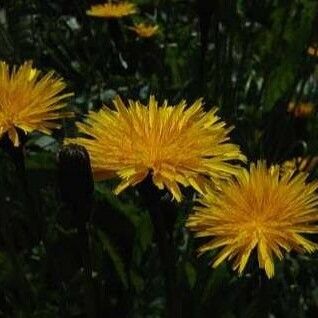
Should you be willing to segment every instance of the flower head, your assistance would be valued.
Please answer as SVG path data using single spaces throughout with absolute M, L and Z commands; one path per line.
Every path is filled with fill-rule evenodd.
M 50 135 L 52 129 L 57 128 L 61 125 L 51 121 L 63 117 L 70 116 L 70 113 L 60 113 L 57 111 L 65 106 L 65 99 L 73 94 L 69 93 L 61 94 L 66 86 L 63 80 L 55 76 L 54 72 L 50 72 L 42 76 L 40 71 L 32 67 L 32 62 L 26 62 L 18 68 L 15 65 L 10 73 L 8 64 L 0 60 L 0 139 L 6 131 L 9 137 L 15 146 L 19 146 L 19 139 L 16 127 L 27 133 L 37 130 Z
M 153 36 L 158 32 L 159 26 L 157 25 L 149 25 L 142 23 L 138 23 L 140 24 L 136 24 L 132 27 L 129 27 L 129 29 L 133 30 L 139 37 L 148 38 Z
M 218 184 L 218 188 L 211 188 L 201 200 L 202 206 L 195 207 L 195 213 L 190 216 L 187 223 L 189 229 L 196 232 L 197 237 L 210 237 L 211 240 L 199 248 L 200 253 L 216 249 L 221 249 L 215 258 L 212 266 L 216 267 L 227 259 L 233 261 L 233 269 L 242 273 L 253 250 L 257 250 L 259 267 L 264 269 L 270 279 L 274 274 L 274 255 L 281 260 L 283 256 L 283 250 L 289 251 L 294 250 L 298 252 L 313 252 L 318 248 L 317 244 L 305 238 L 302 234 L 309 234 L 318 233 L 318 196 L 315 191 L 318 187 L 318 182 L 306 183 L 307 174 L 303 173 L 296 174 L 292 171 L 280 172 L 279 166 L 273 166 L 268 169 L 263 161 L 256 164 L 252 164 L 249 171 L 242 169 L 240 173 L 230 181 Z
M 91 112 L 84 123 L 78 123 L 78 130 L 91 138 L 78 138 L 69 142 L 77 143 L 86 147 L 90 155 L 93 171 L 96 179 L 104 179 L 117 175 L 123 180 L 115 190 L 117 194 L 129 186 L 138 184 L 151 172 L 153 183 L 160 189 L 167 188 L 173 195 L 176 200 L 180 201 L 182 196 L 178 183 L 184 186 L 192 186 L 198 191 L 203 192 L 209 177 L 217 179 L 236 172 L 238 168 L 230 164 L 230 160 L 242 160 L 246 158 L 241 154 L 238 146 L 228 143 L 230 128 L 224 128 L 225 124 L 215 115 L 217 108 L 206 113 L 202 107 L 202 101 L 198 100 L 191 106 L 186 109 L 186 102 L 182 101 L 177 106 L 168 106 L 166 101 L 160 108 L 154 97 L 150 98 L 148 105 L 144 105 L 137 101 L 129 101 L 128 108 L 118 96 L 114 101 L 115 110 L 105 107 L 98 112 Z
M 91 6 L 90 10 L 86 11 L 87 15 L 105 18 L 120 18 L 129 15 L 135 14 L 137 10 L 135 4 L 128 2 L 121 2 L 117 3 L 111 3 L 99 4 Z
M 288 112 L 292 114 L 296 117 L 300 118 L 304 118 L 308 117 L 313 114 L 313 113 L 315 109 L 314 104 L 310 103 L 301 103 L 297 104 L 293 103 L 289 103 L 288 108 Z

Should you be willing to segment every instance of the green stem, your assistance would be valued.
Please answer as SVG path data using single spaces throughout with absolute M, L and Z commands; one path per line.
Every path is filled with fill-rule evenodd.
M 98 317 L 98 310 L 96 292 L 95 285 L 92 274 L 93 272 L 92 268 L 91 255 L 90 236 L 88 228 L 89 224 L 83 224 L 78 226 L 78 240 L 80 248 L 80 252 L 84 271 L 84 282 L 85 304 L 87 317 L 93 318 Z
M 178 304 L 178 300 L 181 295 L 178 294 L 176 280 L 177 282 L 176 271 L 176 266 L 175 268 L 176 259 L 174 251 L 174 247 L 172 242 L 172 238 L 169 239 L 169 234 L 166 228 L 165 221 L 163 216 L 163 212 L 156 203 L 153 203 L 153 207 L 151 208 L 150 215 L 153 226 L 154 227 L 155 235 L 162 264 L 165 280 L 166 289 L 167 297 L 167 317 L 171 318 L 180 317 L 180 307 Z
M 29 232 L 35 235 L 31 238 L 37 241 L 40 239 L 40 216 L 34 200 L 32 196 L 28 182 L 25 164 L 24 146 L 26 141 L 26 135 L 21 129 L 17 128 L 16 129 L 19 136 L 20 146 L 15 147 L 9 138 L 7 133 L 1 138 L 0 142 L 0 146 L 10 158 L 15 167 L 17 176 L 21 184 L 20 189 L 23 191 L 26 209 L 26 211 L 29 215 L 28 222 Z
M 25 317 L 31 317 L 31 308 L 33 303 L 33 297 L 31 287 L 25 275 L 22 264 L 21 264 L 14 245 L 14 239 L 12 235 L 12 232 L 9 228 L 10 221 L 9 220 L 9 213 L 10 207 L 6 208 L 6 204 L 1 208 L 1 234 L 4 242 L 5 248 L 10 260 L 12 266 L 13 276 L 16 280 L 17 284 L 17 292 L 19 300 L 22 306 L 21 310 L 28 315 Z
M 168 220 L 167 216 L 171 217 L 172 211 L 167 211 L 168 208 L 163 203 L 161 193 L 153 184 L 150 175 L 139 185 L 143 198 L 149 212 L 151 221 L 154 229 L 154 233 L 157 244 L 165 281 L 166 295 L 166 317 L 171 318 L 181 317 L 181 311 L 180 294 L 178 290 L 176 267 L 176 262 L 175 245 L 173 241 L 173 235 L 174 221 Z

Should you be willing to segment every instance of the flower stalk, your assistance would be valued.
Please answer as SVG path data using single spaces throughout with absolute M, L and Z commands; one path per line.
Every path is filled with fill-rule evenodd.
M 155 239 L 157 244 L 165 281 L 166 295 L 166 317 L 171 318 L 180 317 L 181 313 L 181 307 L 179 303 L 179 297 L 176 270 L 176 259 L 175 246 L 173 238 L 173 232 L 175 220 L 172 215 L 166 215 L 174 212 L 168 207 L 169 203 L 162 198 L 165 191 L 161 191 L 156 188 L 151 179 L 151 174 L 150 172 L 146 178 L 138 187 L 150 216 L 151 221 L 153 226 Z
M 18 136 L 19 136 L 20 143 L 18 146 L 14 146 L 14 145 L 9 136 L 8 133 L 4 134 L 0 140 L 0 148 L 11 158 L 12 162 L 14 165 L 19 176 L 22 180 L 25 186 L 26 181 L 25 172 L 25 164 L 24 151 L 26 139 L 26 135 L 25 134 L 21 129 L 17 128 L 16 128 Z
M 87 317 L 98 317 L 98 308 L 96 287 L 92 276 L 91 245 L 90 233 L 89 229 L 93 199 L 94 184 L 91 169 L 89 156 L 85 148 L 81 146 L 73 144 L 62 147 L 57 156 L 58 168 L 58 178 L 60 191 L 62 200 L 72 213 L 74 224 L 77 230 L 78 241 L 80 248 L 79 252 L 81 257 L 84 274 L 84 282 L 85 304 Z
M 34 296 L 30 284 L 26 277 L 15 246 L 14 241 L 13 233 L 10 227 L 10 217 L 8 211 L 11 207 L 7 206 L 7 201 L 4 200 L 0 210 L 1 210 L 0 216 L 1 222 L 1 233 L 5 249 L 10 259 L 15 275 L 18 287 L 17 290 L 17 294 L 23 310 L 31 314 L 31 308 L 34 303 Z M 33 211 L 32 199 L 28 190 L 28 187 L 25 167 L 24 146 L 26 141 L 26 137 L 22 130 L 17 129 L 20 141 L 21 141 L 18 147 L 14 146 L 7 133 L 0 138 L 0 148 L 8 155 L 15 167 L 19 180 L 22 184 L 21 188 L 25 191 L 29 207 L 29 210 Z M 30 219 L 34 221 L 33 217 Z
M 30 191 L 28 181 L 25 164 L 25 144 L 27 140 L 27 136 L 23 130 L 17 127 L 15 127 L 20 142 L 16 147 L 10 138 L 9 133 L 5 133 L 2 137 L 0 135 L 0 147 L 9 157 L 15 168 L 18 179 L 21 185 L 21 189 L 23 189 L 26 206 L 26 210 L 29 215 L 29 222 L 28 226 L 30 229 L 30 233 L 33 233 L 36 240 L 40 239 L 40 234 L 38 230 L 40 227 L 40 220 L 34 199 Z

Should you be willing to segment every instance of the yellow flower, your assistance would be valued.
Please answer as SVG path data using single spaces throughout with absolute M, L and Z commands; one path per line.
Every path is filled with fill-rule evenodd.
M 148 38 L 154 36 L 158 31 L 159 26 L 157 25 L 147 25 L 143 23 L 138 23 L 140 24 L 136 24 L 132 27 L 129 27 L 129 29 L 133 30 L 139 37 Z
M 295 117 L 304 118 L 308 117 L 313 113 L 315 109 L 314 104 L 310 103 L 300 103 L 296 105 L 295 103 L 291 102 L 288 106 L 288 112 L 293 114 Z
M 120 18 L 129 15 L 135 14 L 137 10 L 135 4 L 128 2 L 121 2 L 117 3 L 111 3 L 99 4 L 91 6 L 90 10 L 86 11 L 87 15 L 106 18 Z
M 292 171 L 280 172 L 280 166 L 274 166 L 267 168 L 265 162 L 259 162 L 250 166 L 250 172 L 244 169 L 234 178 L 227 182 L 219 183 L 218 189 L 214 188 L 209 189 L 206 195 L 200 200 L 201 206 L 194 207 L 195 213 L 190 216 L 187 223 L 189 229 L 196 232 L 196 237 L 209 237 L 210 239 L 207 243 L 199 248 L 200 253 L 221 248 L 212 265 L 215 268 L 227 259 L 233 261 L 233 269 L 242 273 L 253 250 L 257 250 L 259 267 L 264 269 L 269 279 L 274 275 L 274 255 L 281 260 L 283 256 L 283 251 L 312 252 L 318 248 L 318 244 L 312 242 L 302 235 L 318 233 L 318 196 L 315 191 L 318 187 L 318 182 L 306 183 L 307 174 L 303 173 L 296 174 Z
M 177 106 L 168 106 L 166 100 L 160 108 L 154 97 L 150 98 L 148 105 L 143 105 L 138 101 L 130 101 L 127 108 L 120 98 L 116 97 L 114 101 L 115 110 L 105 107 L 98 112 L 91 112 L 85 122 L 77 125 L 80 132 L 85 134 L 91 138 L 77 138 L 66 142 L 77 143 L 87 148 L 91 158 L 94 175 L 97 180 L 106 179 L 116 175 L 123 179 L 115 191 L 116 195 L 126 188 L 138 184 L 150 173 L 154 184 L 160 189 L 167 188 L 176 200 L 180 201 L 182 196 L 178 183 L 184 186 L 193 186 L 198 192 L 203 192 L 209 177 L 215 179 L 225 177 L 236 172 L 238 168 L 230 164 L 229 160 L 244 160 L 245 158 L 240 152 L 239 147 L 228 142 L 228 134 L 232 128 L 224 128 L 225 124 L 215 115 L 217 108 L 205 113 L 202 107 L 202 101 L 198 100 L 191 106 L 186 109 L 186 102 L 182 101 Z
M 50 135 L 52 129 L 61 127 L 60 125 L 51 121 L 53 120 L 72 115 L 69 113 L 59 113 L 58 110 L 62 109 L 65 105 L 65 99 L 74 94 L 70 93 L 66 94 L 61 94 L 66 86 L 62 79 L 56 77 L 54 72 L 50 72 L 40 77 L 41 72 L 32 67 L 32 62 L 26 62 L 18 68 L 15 65 L 10 73 L 8 65 L 4 61 L 0 61 L 0 138 L 7 132 L 10 139 L 16 147 L 19 145 L 19 138 L 16 128 L 18 127 L 26 133 L 36 130 Z

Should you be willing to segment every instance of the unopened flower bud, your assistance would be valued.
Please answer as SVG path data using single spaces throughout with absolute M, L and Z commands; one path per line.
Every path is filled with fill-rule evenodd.
M 62 147 L 58 153 L 57 157 L 59 186 L 62 199 L 67 205 L 77 210 L 87 210 L 86 214 L 89 214 L 89 207 L 91 202 L 94 189 L 94 184 L 90 162 L 90 159 L 88 153 L 84 147 L 76 144 L 69 144 Z M 83 218 L 87 221 L 88 215 Z

